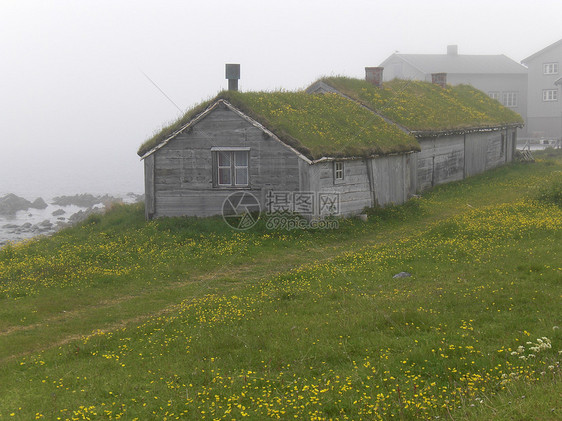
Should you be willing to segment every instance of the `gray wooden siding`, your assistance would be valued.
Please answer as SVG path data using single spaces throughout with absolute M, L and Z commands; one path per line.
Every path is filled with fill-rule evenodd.
M 502 132 L 493 132 L 488 136 L 487 143 L 486 166 L 486 170 L 499 166 L 505 163 L 505 151 L 506 143 L 505 130 Z M 505 135 L 502 140 L 502 133 Z
M 460 180 L 464 178 L 464 136 L 460 135 L 452 136 L 418 139 L 421 147 L 421 151 L 417 157 L 417 187 L 418 191 L 422 191 L 439 184 Z
M 516 149 L 517 141 L 517 130 L 515 129 L 508 129 L 507 131 L 506 129 L 507 135 L 507 142 L 506 151 L 507 153 L 506 158 L 506 162 L 511 162 L 513 161 Z
M 321 162 L 309 166 L 310 191 L 318 193 L 338 193 L 340 206 L 340 215 L 348 216 L 360 213 L 364 208 L 376 205 L 383 206 L 390 204 L 400 204 L 405 202 L 416 190 L 415 154 L 403 154 L 403 155 L 379 157 L 368 159 L 344 160 L 344 180 L 334 180 L 334 162 Z
M 465 135 L 465 177 L 467 177 L 484 172 L 486 167 L 487 143 L 487 138 L 480 133 L 474 133 Z
M 345 216 L 351 215 L 359 213 L 366 207 L 372 206 L 372 199 L 369 181 L 367 171 L 367 164 L 365 160 L 360 159 L 356 160 L 344 160 L 344 180 L 334 180 L 334 162 L 323 162 L 314 164 L 309 166 L 311 185 L 311 191 L 330 194 L 335 193 L 339 195 L 339 214 Z
M 492 168 L 505 162 L 505 157 L 502 162 L 500 157 L 501 139 L 501 131 L 467 134 L 465 144 L 465 157 L 466 161 L 465 172 L 466 177 L 481 173 L 488 169 Z
M 213 188 L 213 176 L 212 147 L 250 147 L 249 175 L 250 185 L 246 190 L 254 194 L 258 199 L 263 200 L 265 190 L 296 191 L 300 188 L 299 169 L 299 157 L 289 148 L 273 138 L 264 135 L 263 131 L 255 127 L 235 113 L 224 107 L 219 107 L 210 113 L 190 130 L 178 136 L 145 160 L 154 157 L 154 217 L 165 216 L 206 216 L 220 214 L 224 198 L 237 189 L 229 188 Z M 147 180 L 147 192 L 151 189 Z
M 416 160 L 412 159 L 413 154 L 405 154 L 396 156 L 378 157 L 370 160 L 373 176 L 374 186 L 374 200 L 376 205 L 383 206 L 390 204 L 401 204 L 407 201 L 411 194 L 415 193 L 415 177 L 411 177 L 415 172 L 415 168 Z
M 154 182 L 154 155 L 151 155 L 144 159 L 145 190 L 145 215 L 146 219 L 150 219 L 153 217 L 155 210 Z

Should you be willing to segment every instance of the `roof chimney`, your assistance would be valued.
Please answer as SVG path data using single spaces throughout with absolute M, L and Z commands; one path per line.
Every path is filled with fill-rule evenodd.
M 447 73 L 432 73 L 431 75 L 432 79 L 432 83 L 438 85 L 442 88 L 445 89 L 447 84 Z
M 227 64 L 225 65 L 226 73 L 226 79 L 228 79 L 228 90 L 233 91 L 238 91 L 238 81 L 240 78 L 240 64 Z
M 370 83 L 377 87 L 382 87 L 383 76 L 383 72 L 384 68 L 382 67 L 365 67 L 365 71 L 366 75 L 365 80 Z
M 448 45 L 447 48 L 447 55 L 451 55 L 455 56 L 458 55 L 458 45 Z

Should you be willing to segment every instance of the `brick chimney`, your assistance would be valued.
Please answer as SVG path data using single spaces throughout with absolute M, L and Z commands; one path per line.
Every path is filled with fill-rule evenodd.
M 237 91 L 238 89 L 238 81 L 240 78 L 240 64 L 227 64 L 225 65 L 226 75 L 226 79 L 228 79 L 228 90 Z
M 432 79 L 432 83 L 438 85 L 442 88 L 445 89 L 447 84 L 447 73 L 432 73 L 431 75 Z
M 370 83 L 377 87 L 382 87 L 383 77 L 383 72 L 384 68 L 382 67 L 365 67 L 365 74 L 366 72 L 365 80 Z

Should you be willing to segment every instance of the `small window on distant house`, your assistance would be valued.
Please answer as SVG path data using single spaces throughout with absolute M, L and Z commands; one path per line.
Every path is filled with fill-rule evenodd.
M 558 74 L 559 72 L 559 64 L 556 62 L 552 63 L 544 63 L 543 66 L 543 73 L 546 74 Z
M 509 107 L 517 107 L 517 92 L 503 92 L 502 98 L 502 102 L 504 106 Z
M 543 101 L 547 102 L 554 101 L 558 101 L 558 90 L 556 89 L 550 89 L 546 90 L 543 90 Z
M 225 187 L 245 187 L 249 185 L 249 148 L 230 148 L 212 148 L 213 158 L 213 169 L 216 186 Z
M 343 180 L 344 178 L 344 162 L 342 161 L 335 161 L 334 164 L 334 180 L 338 181 L 339 180 Z
M 488 93 L 489 97 L 495 100 L 500 101 L 500 92 L 496 91 L 491 91 L 489 92 Z

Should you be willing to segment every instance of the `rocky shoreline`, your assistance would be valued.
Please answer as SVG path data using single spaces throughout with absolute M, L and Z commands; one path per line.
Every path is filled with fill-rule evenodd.
M 112 196 L 107 194 L 97 196 L 87 193 L 68 196 L 58 196 L 46 201 L 40 197 L 31 201 L 11 193 L 0 198 L 0 248 L 10 242 L 16 242 L 40 235 L 49 235 L 63 228 L 73 225 L 82 221 L 92 214 L 102 213 L 110 206 L 115 203 L 132 203 L 144 201 L 144 195 L 129 193 L 121 197 Z

